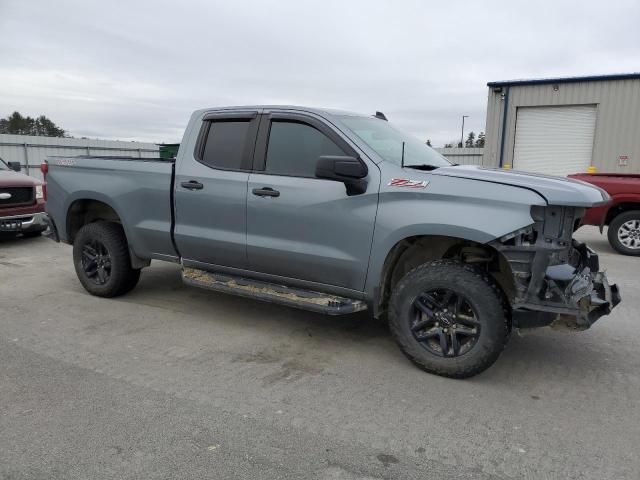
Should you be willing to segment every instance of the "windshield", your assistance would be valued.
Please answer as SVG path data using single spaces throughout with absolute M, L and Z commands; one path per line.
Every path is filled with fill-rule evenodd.
M 402 161 L 403 143 L 404 141 L 404 167 L 425 166 L 435 168 L 453 165 L 446 158 L 418 139 L 395 128 L 386 121 L 376 118 L 353 116 L 340 116 L 341 121 L 358 137 L 363 141 L 381 157 L 385 160 L 400 166 Z

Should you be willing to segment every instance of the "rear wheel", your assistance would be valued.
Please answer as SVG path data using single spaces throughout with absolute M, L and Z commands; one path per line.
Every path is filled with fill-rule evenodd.
M 637 256 L 640 255 L 640 210 L 635 210 L 622 213 L 615 217 L 610 223 L 607 234 L 609 241 L 612 247 L 621 254 Z
M 140 269 L 132 269 L 127 241 L 121 225 L 109 222 L 94 222 L 86 225 L 80 229 L 75 238 L 73 248 L 74 265 L 78 278 L 85 289 L 93 295 L 104 297 L 113 297 L 125 294 L 135 287 L 140 277 Z
M 389 312 L 390 328 L 403 353 L 418 366 L 429 373 L 455 378 L 466 378 L 482 372 L 494 363 L 502 351 L 508 338 L 509 326 L 504 299 L 496 284 L 484 273 L 460 262 L 442 260 L 424 264 L 412 270 L 397 284 L 392 293 Z

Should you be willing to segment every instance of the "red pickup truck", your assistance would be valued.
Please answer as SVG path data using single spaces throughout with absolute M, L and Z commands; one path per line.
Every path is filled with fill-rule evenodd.
M 0 236 L 15 235 L 20 233 L 24 236 L 34 236 L 39 235 L 47 228 L 44 196 L 44 186 L 43 182 L 23 174 L 19 173 L 21 168 L 19 162 L 10 162 L 6 163 L 0 158 Z
M 640 174 L 632 174 L 582 173 L 580 174 L 569 175 L 569 177 L 590 183 L 599 187 L 606 191 L 611 196 L 611 202 L 605 205 L 592 208 L 588 210 L 581 223 L 585 225 L 595 225 L 600 227 L 602 233 L 604 225 L 608 226 L 608 238 L 612 247 L 620 253 L 627 255 L 640 255 Z

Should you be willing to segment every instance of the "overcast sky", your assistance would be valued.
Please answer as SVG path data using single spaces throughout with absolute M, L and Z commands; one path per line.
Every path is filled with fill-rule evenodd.
M 640 1 L 470 1 L 282 0 L 276 1 L 202 0 L 162 1 L 156 0 L 98 1 L 0 0 L 0 117 L 17 110 L 30 116 L 45 114 L 74 136 L 171 142 L 179 141 L 191 111 L 200 107 L 251 104 L 294 104 L 335 108 L 370 113 L 381 110 L 397 125 L 438 146 L 460 137 L 460 115 L 468 115 L 466 131 L 484 130 L 488 81 L 640 71 Z

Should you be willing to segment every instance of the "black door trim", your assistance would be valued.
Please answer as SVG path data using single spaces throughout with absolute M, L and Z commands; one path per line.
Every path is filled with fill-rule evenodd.
M 347 155 L 362 160 L 359 155 L 331 126 L 319 119 L 310 115 L 294 112 L 281 112 L 275 111 L 261 114 L 262 119 L 259 126 L 253 158 L 253 171 L 260 172 L 264 172 L 265 168 L 269 136 L 271 125 L 273 121 L 286 121 L 305 124 L 314 128 L 324 134 L 338 146 Z

